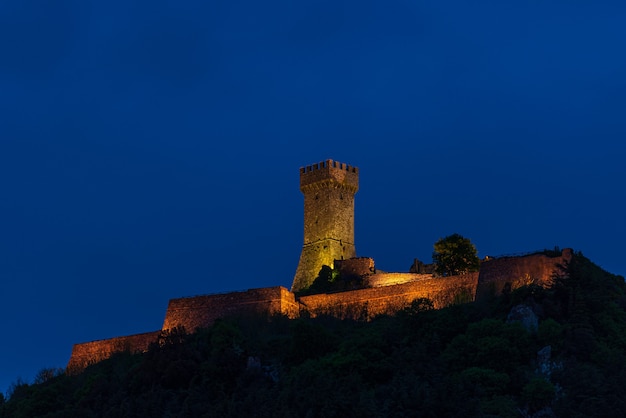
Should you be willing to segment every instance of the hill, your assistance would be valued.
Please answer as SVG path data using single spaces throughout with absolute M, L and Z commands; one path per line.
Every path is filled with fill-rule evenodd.
M 258 315 L 219 320 L 211 327 L 189 335 L 179 328 L 161 335 L 148 351 L 141 354 L 119 353 L 73 376 L 42 369 L 36 384 L 16 383 L 0 407 L 0 417 L 179 417 L 309 417 L 382 416 L 485 417 L 555 416 L 559 417 L 622 416 L 626 406 L 626 296 L 625 280 L 602 269 L 577 252 L 568 266 L 554 278 L 551 287 L 526 286 L 482 302 L 459 304 L 435 311 L 431 301 L 422 298 L 394 316 L 380 316 L 368 322 L 321 317 L 290 320 L 280 316 L 265 317 Z

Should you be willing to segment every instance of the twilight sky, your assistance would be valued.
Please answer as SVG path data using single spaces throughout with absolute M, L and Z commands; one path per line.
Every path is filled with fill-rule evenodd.
M 360 167 L 361 190 L 356 195 L 356 246 L 358 255 L 375 257 L 377 268 L 388 271 L 407 271 L 414 258 L 430 262 L 433 242 L 456 231 L 472 240 L 481 257 L 561 246 L 577 249 L 610 272 L 625 275 L 626 199 L 626 2 L 620 1 L 362 1 L 143 1 L 22 0 L 0 2 L 0 326 L 4 336 L 0 345 L 0 393 L 19 377 L 29 382 L 42 367 L 65 367 L 74 343 L 160 329 L 169 298 L 279 285 L 290 287 L 302 245 L 303 198 L 299 191 L 298 167 L 330 158 Z

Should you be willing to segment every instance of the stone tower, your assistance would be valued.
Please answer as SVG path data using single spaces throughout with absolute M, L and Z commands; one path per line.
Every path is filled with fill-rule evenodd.
M 308 288 L 317 276 L 324 265 L 333 268 L 334 260 L 348 259 L 356 256 L 354 240 L 354 196 L 358 189 L 358 168 L 331 160 L 327 160 L 300 169 L 300 189 L 304 195 L 304 242 L 299 262 L 292 286 L 292 291 L 298 291 Z

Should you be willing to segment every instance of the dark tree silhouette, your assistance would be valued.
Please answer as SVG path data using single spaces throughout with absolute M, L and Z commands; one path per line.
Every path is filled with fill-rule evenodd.
M 433 261 L 436 265 L 435 272 L 442 276 L 450 276 L 464 274 L 470 272 L 478 271 L 480 262 L 476 249 L 469 239 L 465 238 L 459 234 L 456 233 L 440 239 L 434 244 Z

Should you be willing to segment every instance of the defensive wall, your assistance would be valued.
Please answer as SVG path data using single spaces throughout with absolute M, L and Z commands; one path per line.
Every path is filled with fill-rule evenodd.
M 71 356 L 67 366 L 68 373 L 75 373 L 79 372 L 89 365 L 103 360 L 118 352 L 129 352 L 134 353 L 146 351 L 151 343 L 157 343 L 161 332 L 177 328 L 183 328 L 187 332 L 193 332 L 198 328 L 205 328 L 210 326 L 216 319 L 231 316 L 257 314 L 271 315 L 275 314 L 284 315 L 291 318 L 299 317 L 300 308 L 295 299 L 295 295 L 285 288 L 279 286 L 275 287 L 252 289 L 245 291 L 173 299 L 169 302 L 162 328 L 158 331 L 76 344 L 73 347 Z
M 373 258 L 367 257 L 356 257 L 347 259 L 334 261 L 334 267 L 341 273 L 342 277 L 350 278 L 355 277 L 365 277 L 373 274 L 376 272 Z
M 381 314 L 393 314 L 408 306 L 415 300 L 419 298 L 429 298 L 436 309 L 442 308 L 451 304 L 460 296 L 467 302 L 473 300 L 478 281 L 478 272 L 465 275 L 437 278 L 428 275 L 417 280 L 400 284 L 361 289 L 343 292 L 319 294 L 298 297 L 301 306 L 301 310 L 306 312 L 313 317 L 321 315 L 330 315 L 345 319 L 369 319 Z M 395 273 L 387 273 L 380 275 L 389 276 Z
M 566 266 L 572 259 L 573 251 L 570 247 L 561 251 L 560 255 L 551 256 L 544 253 L 537 253 L 520 256 L 489 258 L 481 263 L 476 296 L 479 300 L 492 295 L 499 295 L 507 287 L 512 289 L 531 284 L 546 286 L 552 282 L 553 277 L 561 272 L 561 266 Z
M 134 353 L 147 351 L 150 344 L 157 342 L 160 331 L 154 331 L 152 332 L 120 337 L 77 344 L 74 344 L 71 356 L 66 369 L 69 374 L 80 372 L 89 365 L 99 362 L 106 359 L 119 352 L 129 352 Z
M 295 295 L 285 288 L 278 285 L 278 287 L 251 289 L 246 291 L 173 299 L 169 301 L 162 329 L 164 330 L 182 327 L 188 332 L 193 332 L 198 328 L 205 328 L 211 325 L 216 319 L 227 316 L 246 314 L 278 314 L 293 318 L 299 316 L 299 308 L 295 299 Z
M 346 319 L 370 319 L 379 314 L 392 314 L 410 305 L 417 298 L 429 298 L 437 309 L 459 302 L 466 302 L 501 293 L 507 287 L 512 289 L 532 283 L 542 285 L 548 285 L 557 272 L 572 259 L 572 249 L 564 249 L 560 255 L 552 256 L 540 253 L 523 256 L 491 258 L 481 263 L 480 271 L 460 276 L 434 277 L 430 274 L 410 273 L 381 273 L 365 274 L 374 268 L 372 259 L 362 258 L 344 262 L 343 267 L 355 274 L 364 273 L 368 288 L 332 293 L 317 294 L 297 297 L 283 286 L 276 287 L 252 289 L 246 291 L 172 299 L 169 303 L 161 331 L 183 326 L 188 333 L 211 325 L 217 318 L 250 314 L 278 314 L 293 318 L 305 315 L 315 316 L 330 315 Z M 161 330 L 147 333 L 84 343 L 74 345 L 67 369 L 70 373 L 79 372 L 87 366 L 110 357 L 114 353 L 123 351 L 138 352 L 146 351 L 150 343 L 157 342 Z

